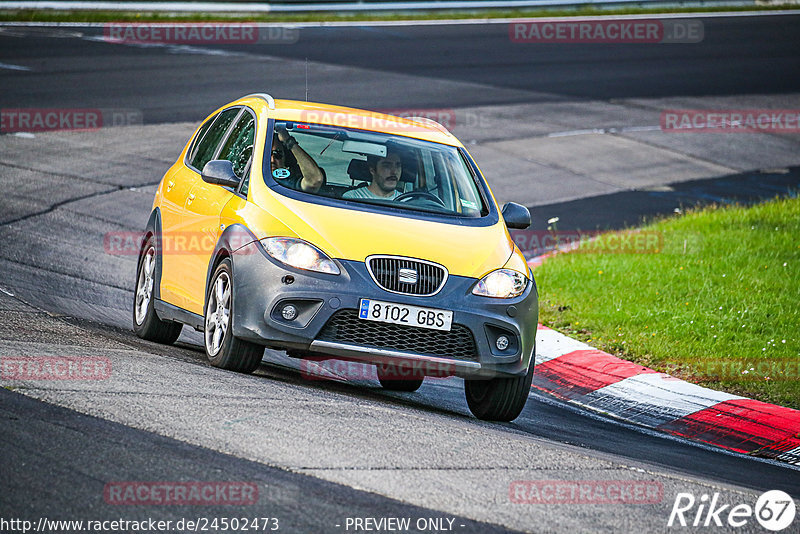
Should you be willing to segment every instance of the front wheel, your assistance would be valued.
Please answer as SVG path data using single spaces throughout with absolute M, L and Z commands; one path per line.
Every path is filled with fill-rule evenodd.
M 262 359 L 264 351 L 264 347 L 234 337 L 232 329 L 234 304 L 232 270 L 230 260 L 226 258 L 220 262 L 215 271 L 208 289 L 206 303 L 204 337 L 206 354 L 212 366 L 243 373 L 251 373 L 256 370 Z
M 133 325 L 135 333 L 142 339 L 166 344 L 170 344 L 177 340 L 182 330 L 182 324 L 168 321 L 162 321 L 157 315 L 154 309 L 154 293 L 155 283 L 158 278 L 157 250 L 151 237 L 146 242 L 138 262 L 137 275 L 137 281 L 134 295 L 133 312 Z
M 487 380 L 469 379 L 465 380 L 465 396 L 471 412 L 478 418 L 483 420 L 508 422 L 514 420 L 521 412 L 529 395 L 535 362 L 531 361 L 527 375 L 521 377 L 501 378 L 495 378 Z

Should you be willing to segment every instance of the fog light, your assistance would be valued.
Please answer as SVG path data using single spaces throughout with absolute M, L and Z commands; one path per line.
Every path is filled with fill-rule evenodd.
M 497 338 L 496 342 L 496 346 L 499 350 L 503 351 L 507 348 L 509 344 L 509 340 L 507 336 L 503 335 L 502 335 Z
M 298 312 L 296 307 L 290 304 L 288 304 L 282 308 L 281 314 L 284 319 L 288 321 L 294 320 L 297 316 Z

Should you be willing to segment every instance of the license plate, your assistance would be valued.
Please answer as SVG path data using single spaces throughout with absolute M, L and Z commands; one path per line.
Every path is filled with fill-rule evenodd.
M 360 299 L 359 319 L 418 327 L 440 330 L 451 331 L 453 311 L 434 309 L 368 299 Z

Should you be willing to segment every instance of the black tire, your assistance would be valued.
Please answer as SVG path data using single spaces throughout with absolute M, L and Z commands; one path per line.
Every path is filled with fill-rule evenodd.
M 465 395 L 470 411 L 480 420 L 508 422 L 514 420 L 521 412 L 527 400 L 530 390 L 533 375 L 534 365 L 532 360 L 527 374 L 521 377 L 503 378 L 495 378 L 487 380 L 465 380 Z
M 418 390 L 424 382 L 424 376 L 416 377 L 418 376 L 400 377 L 396 367 L 382 364 L 378 364 L 376 369 L 379 381 L 383 388 L 391 391 L 406 392 L 413 392 Z
M 208 359 L 212 366 L 232 371 L 249 374 L 256 370 L 262 361 L 264 350 L 263 346 L 234 337 L 233 332 L 234 303 L 233 294 L 233 279 L 230 259 L 225 258 L 219 264 L 215 270 L 206 293 L 204 344 Z M 227 292 L 227 299 L 218 300 L 216 292 L 219 283 L 225 288 L 223 295 Z M 219 313 L 219 309 L 225 309 L 227 305 L 227 318 Z
M 159 319 L 154 309 L 154 291 L 155 281 L 159 279 L 157 256 L 158 252 L 153 239 L 149 238 L 143 248 L 137 264 L 136 285 L 134 291 L 133 312 L 132 316 L 133 328 L 136 334 L 142 339 L 165 344 L 172 344 L 180 335 L 183 324 Z

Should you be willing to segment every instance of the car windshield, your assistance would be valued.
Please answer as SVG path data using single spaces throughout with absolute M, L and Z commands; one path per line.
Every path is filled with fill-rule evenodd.
M 459 217 L 480 217 L 487 214 L 488 210 L 473 173 L 462 154 L 456 147 L 394 135 L 325 125 L 276 121 L 271 151 L 270 165 L 265 167 L 265 181 L 271 186 L 277 183 L 285 187 L 348 202 L 366 203 L 378 206 L 433 212 Z

